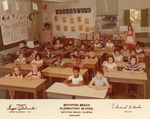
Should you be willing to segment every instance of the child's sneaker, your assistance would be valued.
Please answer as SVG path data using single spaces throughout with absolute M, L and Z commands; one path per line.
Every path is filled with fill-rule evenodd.
M 129 92 L 129 96 L 133 96 L 133 91 L 130 90 Z
M 106 99 L 110 99 L 110 96 L 108 95 L 104 98 Z
M 134 90 L 132 93 L 134 97 L 137 97 L 137 94 Z

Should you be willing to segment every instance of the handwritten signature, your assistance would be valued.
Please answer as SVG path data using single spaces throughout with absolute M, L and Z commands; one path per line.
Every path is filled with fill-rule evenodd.
M 124 104 L 126 105 L 121 105 L 114 103 L 113 103 L 111 107 L 113 109 L 141 109 L 143 107 L 139 104 L 137 105 L 131 104 L 133 105 Z
M 29 110 L 27 111 L 32 110 L 36 110 L 38 108 L 33 106 L 30 107 L 26 105 L 28 104 L 18 104 L 14 105 L 10 104 L 7 109 L 7 110 L 12 111 L 22 111 Z

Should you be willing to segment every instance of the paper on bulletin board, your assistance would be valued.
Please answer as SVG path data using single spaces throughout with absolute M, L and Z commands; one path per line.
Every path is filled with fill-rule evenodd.
M 23 35 L 21 34 L 20 33 L 20 29 L 21 31 L 20 27 L 20 23 L 16 22 L 12 22 L 10 28 L 11 28 L 12 38 L 12 43 L 15 43 L 22 40 L 20 37 Z
M 25 40 L 29 39 L 28 34 L 28 32 L 27 21 L 23 21 L 25 22 L 20 22 L 20 42 L 21 40 Z
M 8 45 L 12 43 L 13 43 L 13 39 L 12 38 L 10 24 L 8 23 L 6 24 L 2 24 L 1 27 L 2 36 L 3 42 L 4 45 Z
M 80 34 L 86 32 L 84 33 L 94 32 L 94 28 L 95 24 L 94 20 L 93 13 L 88 13 L 84 14 L 82 13 L 78 14 L 74 14 L 56 15 L 54 12 L 52 15 L 52 23 L 54 27 L 53 31 L 53 35 L 56 37 L 60 37 L 63 36 L 75 38 L 80 38 Z M 62 36 L 57 36 L 60 35 Z M 56 17 L 57 16 L 59 17 Z
M 8 45 L 14 43 L 24 40 L 27 40 L 28 38 L 28 34 L 27 21 L 17 22 L 18 21 L 14 22 L 4 23 L 1 25 L 2 36 L 3 42 L 4 45 Z

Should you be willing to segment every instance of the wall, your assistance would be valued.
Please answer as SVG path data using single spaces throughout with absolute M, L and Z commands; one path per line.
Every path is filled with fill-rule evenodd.
M 96 9 L 96 0 L 79 0 L 79 2 L 73 3 L 60 3 L 56 2 L 58 3 L 52 2 L 44 2 L 42 3 L 47 3 L 48 5 L 47 10 L 42 11 L 49 15 L 48 20 L 49 21 L 51 22 L 52 20 L 51 21 L 51 16 L 55 11 L 56 9 L 71 8 L 78 8 L 87 7 L 91 7 L 92 9 L 92 11 L 94 15 L 95 18 L 97 14 Z
M 31 0 L 7 0 L 9 5 L 9 9 L 8 11 L 4 11 L 3 8 L 2 4 L 1 4 L 3 0 L 0 0 L 0 17 L 2 17 L 4 15 L 21 14 L 26 14 L 27 16 L 28 17 L 30 13 L 34 13 L 37 14 L 38 20 L 38 24 L 39 40 L 40 40 L 42 36 L 41 32 L 42 33 L 43 22 L 42 11 L 41 13 L 42 9 L 42 5 L 40 4 L 42 4 L 41 0 L 36 0 L 35 2 L 37 3 L 38 7 L 39 10 L 37 11 L 32 10 L 32 5 Z M 28 22 L 28 30 L 29 40 L 33 40 L 34 39 L 33 26 L 33 21 L 32 23 L 29 19 Z M 19 45 L 18 47 L 12 48 L 4 51 L 0 51 L 0 54 L 4 54 L 5 56 L 5 54 L 13 52 L 18 50 L 19 49 Z M 19 5 L 19 11 L 16 10 L 15 5 L 15 1 L 17 1 Z M 1 25 L 2 21 L 0 18 L 0 23 Z M 25 7 L 26 5 L 26 9 Z
M 118 0 L 97 0 L 97 15 L 108 15 L 117 14 L 118 13 L 118 9 L 117 4 L 118 4 Z
M 138 0 L 134 1 L 136 0 L 118 0 L 118 11 L 119 21 L 119 25 L 123 25 L 123 16 L 124 10 L 128 10 L 132 8 L 137 9 L 135 8 L 140 9 L 138 8 L 142 9 L 145 9 L 150 8 L 150 0 L 143 0 L 145 1 Z M 140 38 L 136 40 L 141 41 L 145 42 L 150 43 L 150 40 L 147 38 Z
M 13 14 L 18 14 L 16 15 L 23 14 L 29 14 L 31 11 L 31 4 L 30 0 L 19 0 L 17 1 L 19 5 L 19 9 L 21 10 L 17 11 L 15 8 L 15 2 L 14 1 L 16 0 L 6 0 L 8 1 L 9 9 L 8 11 L 4 11 L 3 9 L 2 2 L 4 0 L 0 0 L 0 17 L 4 16 L 2 15 L 7 15 L 11 16 Z M 0 51 L 0 54 L 5 54 L 16 51 L 20 48 L 18 47 L 14 47 L 16 48 L 12 48 L 4 51 Z M 0 19 L 0 25 L 2 22 L 1 17 Z M 26 10 L 25 7 L 25 3 L 26 5 Z

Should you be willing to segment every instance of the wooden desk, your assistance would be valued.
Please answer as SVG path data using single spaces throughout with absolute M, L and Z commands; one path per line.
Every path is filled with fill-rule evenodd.
M 112 53 L 113 53 L 115 48 L 103 48 L 101 49 L 95 50 L 95 52 L 104 53 L 109 53 L 107 54 Z
M 43 70 L 42 71 L 42 76 L 47 76 L 51 78 L 52 77 L 58 78 L 62 78 L 66 79 L 67 78 L 71 75 L 73 74 L 73 69 L 71 68 L 67 68 L 69 67 L 63 68 L 52 67 L 48 67 Z M 88 69 L 80 69 L 80 75 L 82 75 L 84 79 L 85 84 L 88 84 L 89 82 L 88 73 Z
M 116 63 L 118 67 L 124 68 L 125 66 L 128 62 L 122 62 L 120 63 Z M 144 69 L 146 69 L 146 64 L 144 63 L 139 63 L 140 66 Z M 106 63 L 108 61 L 104 61 L 102 65 Z
M 95 52 L 95 57 L 96 55 L 99 59 L 103 54 L 102 52 Z M 88 57 L 90 52 L 86 52 L 84 53 L 80 53 L 81 56 L 84 56 L 84 59 L 87 55 Z
M 146 98 L 146 82 L 148 79 L 147 78 L 147 74 L 146 73 L 140 74 L 133 74 L 126 72 L 118 71 L 114 71 L 116 72 L 104 72 L 104 76 L 107 77 L 109 82 L 124 83 L 126 83 L 131 84 L 129 83 L 134 84 L 139 84 L 143 85 L 144 91 L 144 98 Z
M 144 53 L 140 54 L 137 54 L 138 58 L 139 58 L 139 62 L 144 62 L 145 55 L 144 54 Z M 125 53 L 123 54 L 124 60 L 127 60 L 128 62 L 128 56 L 130 56 L 130 53 Z
M 72 47 L 68 48 L 70 47 L 65 47 L 65 51 L 66 50 L 70 52 L 74 51 L 76 48 L 77 47 Z
M 93 73 L 95 73 L 97 68 L 98 68 L 98 60 L 96 59 L 90 59 L 92 60 L 86 59 L 87 60 L 83 59 L 82 60 L 82 61 L 84 65 L 85 68 L 89 69 L 93 69 Z M 70 66 L 71 65 L 72 67 L 75 62 L 75 59 L 65 58 L 63 58 L 63 60 L 65 63 L 65 64 Z
M 37 92 L 42 90 L 43 92 L 43 98 L 45 98 L 45 81 L 47 80 L 43 79 L 34 79 L 30 80 L 25 78 L 14 78 L 2 77 L 4 78 L 0 78 L 0 89 L 12 90 L 16 91 L 29 92 L 33 93 L 34 95 L 35 100 L 37 97 Z
M 1 76 L 3 76 L 7 74 L 12 72 L 12 69 L 14 65 L 13 63 L 8 63 L 10 64 L 7 64 L 3 66 L 0 68 Z M 29 73 L 32 69 L 32 65 L 30 64 L 21 64 L 21 73 L 25 75 Z M 43 69 L 43 65 L 39 65 L 41 66 L 38 66 L 38 70 L 42 70 Z
M 75 99 L 77 96 L 87 98 L 101 98 L 99 99 L 103 98 L 101 99 L 105 98 L 105 97 L 107 93 L 107 89 L 101 90 L 96 90 L 88 87 L 87 85 L 75 87 L 70 87 L 63 83 L 59 83 L 57 82 L 55 83 L 50 87 L 46 90 L 47 96 L 52 94 L 56 94 L 60 95 L 58 94 L 64 95 L 68 95 L 73 97 L 71 98 Z
M 43 58 L 44 63 L 45 65 L 49 65 L 53 64 L 56 60 L 56 58 L 48 58 L 50 59 Z M 31 63 L 31 60 L 32 62 L 34 58 L 28 57 L 27 56 L 26 61 L 27 63 Z
M 55 51 L 56 56 L 57 55 L 60 54 L 64 57 L 69 55 L 69 51 Z M 45 55 L 47 55 L 47 51 L 40 51 L 40 54 Z

